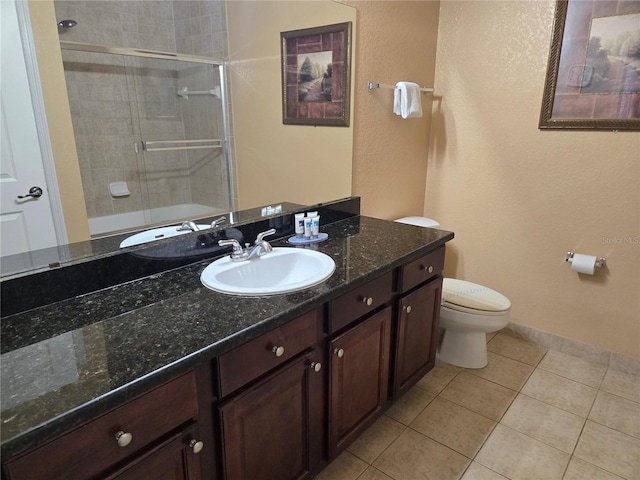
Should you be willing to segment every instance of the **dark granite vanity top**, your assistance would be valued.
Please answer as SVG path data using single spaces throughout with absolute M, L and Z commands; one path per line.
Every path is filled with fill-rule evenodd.
M 256 298 L 245 298 L 219 294 L 204 287 L 198 278 L 212 258 L 176 268 L 4 317 L 1 325 L 2 365 L 1 447 L 3 460 L 86 421 L 127 400 L 171 378 L 236 347 L 378 276 L 431 251 L 453 238 L 452 232 L 417 227 L 361 216 L 355 216 L 323 226 L 321 230 L 329 234 L 329 241 L 308 246 L 330 255 L 336 262 L 335 273 L 322 284 L 296 293 Z M 287 246 L 285 237 L 271 243 L 275 246 Z

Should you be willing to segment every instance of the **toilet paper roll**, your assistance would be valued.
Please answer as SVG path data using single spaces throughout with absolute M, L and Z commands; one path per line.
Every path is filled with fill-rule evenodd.
M 575 254 L 571 260 L 571 270 L 580 273 L 592 275 L 594 274 L 597 258 L 596 256 L 587 255 L 581 254 Z

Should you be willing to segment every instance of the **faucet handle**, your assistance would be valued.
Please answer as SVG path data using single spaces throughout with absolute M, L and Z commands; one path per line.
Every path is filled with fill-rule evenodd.
M 218 246 L 232 246 L 233 248 L 232 258 L 235 258 L 244 254 L 245 252 L 241 244 L 235 239 L 223 239 L 218 241 Z
M 211 226 L 211 228 L 214 228 L 226 222 L 226 216 L 223 216 L 219 218 L 212 221 Z
M 258 234 L 256 239 L 255 244 L 257 244 L 263 241 L 264 237 L 275 234 L 277 229 L 273 228 L 272 229 L 262 232 Z
M 177 228 L 177 231 L 189 231 L 189 230 L 194 232 L 199 230 L 198 226 L 192 221 L 186 221 L 181 224 L 181 226 Z

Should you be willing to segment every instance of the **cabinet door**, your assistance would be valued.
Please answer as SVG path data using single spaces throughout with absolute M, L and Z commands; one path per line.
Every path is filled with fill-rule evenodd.
M 323 395 L 323 375 L 320 352 L 312 351 L 282 368 L 264 380 L 234 397 L 219 408 L 223 442 L 223 467 L 225 480 L 290 480 L 308 478 L 312 469 L 319 461 L 323 453 L 317 444 L 317 438 L 323 438 L 322 427 L 324 422 Z
M 436 351 L 442 282 L 442 278 L 438 278 L 400 299 L 398 312 L 396 360 L 396 366 L 394 384 L 394 398 L 396 398 L 415 383 L 434 366 Z
M 330 400 L 329 455 L 331 460 L 341 451 L 378 416 L 388 399 L 388 387 L 391 317 L 391 308 L 388 307 L 339 336 L 330 342 L 331 355 L 330 368 Z
M 197 435 L 194 427 L 187 432 L 180 432 L 150 451 L 133 461 L 124 468 L 113 475 L 104 480 L 138 480 L 143 479 L 166 480 L 199 480 L 203 478 L 200 465 L 200 446 L 195 446 Z M 193 444 L 189 443 L 193 440 Z

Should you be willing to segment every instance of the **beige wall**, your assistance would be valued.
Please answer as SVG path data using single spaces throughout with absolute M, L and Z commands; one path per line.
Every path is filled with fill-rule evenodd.
M 538 123 L 554 10 L 554 1 L 444 1 L 441 6 L 435 83 L 442 102 L 434 106 L 424 212 L 457 235 L 448 252 L 446 274 L 491 286 L 510 297 L 514 322 L 626 354 L 640 357 L 640 132 L 599 132 L 539 131 Z M 566 250 L 607 257 L 607 267 L 593 276 L 577 275 L 564 260 Z
M 394 85 L 399 81 L 411 81 L 427 87 L 433 86 L 437 37 L 439 2 L 411 1 L 384 1 L 342 0 L 343 3 L 355 6 L 358 12 L 356 91 L 354 100 L 355 120 L 353 174 L 353 194 L 362 196 L 362 214 L 380 218 L 393 219 L 409 215 L 421 215 L 423 210 L 430 124 L 432 95 L 423 95 L 422 106 L 424 114 L 422 118 L 403 119 L 393 113 L 393 89 L 381 89 L 368 92 L 366 87 L 368 81 Z
M 62 66 L 53 0 L 30 0 L 29 8 L 41 80 L 47 120 L 67 233 L 69 243 L 81 241 L 89 239 L 89 230 L 74 136 Z
M 280 32 L 352 21 L 355 35 L 355 10 L 346 6 L 325 1 L 231 1 L 227 3 L 231 90 L 240 208 L 248 208 L 283 201 L 310 204 L 349 196 L 351 191 L 351 165 L 353 126 L 353 112 L 350 127 L 323 127 L 282 125 Z

